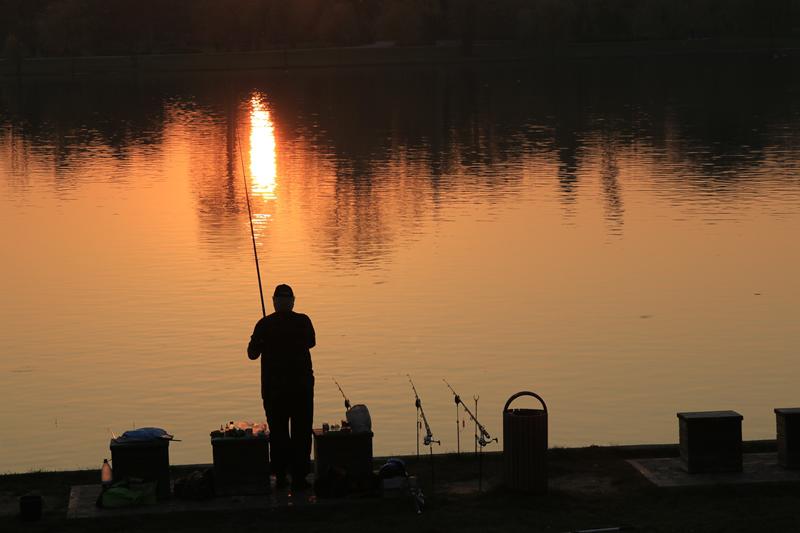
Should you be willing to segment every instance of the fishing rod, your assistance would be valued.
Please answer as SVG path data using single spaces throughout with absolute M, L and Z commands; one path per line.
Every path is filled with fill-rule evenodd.
M 414 384 L 409 374 L 408 378 L 415 396 L 415 406 L 418 412 L 421 416 L 426 431 L 426 435 L 424 436 L 423 441 L 424 445 L 429 446 L 433 443 L 441 444 L 440 440 L 434 440 L 432 432 L 423 409 L 422 404 Z
M 455 407 L 456 413 L 455 422 L 456 426 L 457 448 L 457 455 L 459 458 L 461 454 L 460 443 L 461 425 L 460 420 L 459 399 L 456 395 L 455 400 Z
M 474 436 L 475 444 L 474 442 L 475 450 L 476 455 L 478 451 L 478 433 L 477 422 L 474 425 Z M 478 413 L 478 407 L 479 395 L 474 395 L 473 397 L 475 409 L 475 415 L 477 419 Z
M 420 427 L 419 420 L 422 419 L 426 432 L 422 442 L 429 447 L 430 457 L 429 461 L 431 470 L 431 496 L 435 495 L 435 476 L 434 457 L 432 444 L 435 443 L 441 445 L 441 440 L 435 440 L 423 409 L 421 400 L 418 394 L 410 374 L 407 374 L 410 383 L 415 397 L 415 405 L 417 413 L 416 434 L 417 459 L 419 462 L 419 431 Z
M 449 383 L 443 378 L 444 382 L 453 394 L 456 403 L 461 405 L 464 410 L 470 417 L 477 427 L 480 433 L 476 440 L 481 447 L 484 447 L 492 442 L 498 442 L 498 438 L 492 438 L 486 429 L 478 420 L 474 414 L 469 409 Z
M 246 172 L 239 133 L 238 124 L 236 124 L 235 127 L 237 143 L 242 171 L 246 201 L 248 210 L 249 222 L 256 268 L 262 313 L 262 316 L 266 316 L 266 311 L 259 262 L 257 251 L 252 215 Z
M 443 378 L 444 382 L 453 394 L 455 403 L 460 404 L 473 421 L 479 433 L 475 436 L 477 444 L 476 449 L 478 457 L 479 472 L 478 479 L 478 491 L 482 492 L 483 468 L 482 453 L 484 447 L 492 442 L 498 442 L 498 438 L 492 438 L 486 429 L 478 420 L 476 416 L 470 411 L 450 384 Z M 477 408 L 478 396 L 474 397 L 477 413 Z
M 348 398 L 345 394 L 338 382 L 334 377 L 333 380 L 340 392 L 344 399 L 344 405 L 347 411 L 351 408 L 351 404 Z

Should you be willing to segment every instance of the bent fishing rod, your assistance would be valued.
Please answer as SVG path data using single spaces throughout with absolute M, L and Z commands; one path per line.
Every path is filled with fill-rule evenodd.
M 348 398 L 345 394 L 338 382 L 334 377 L 333 380 L 340 392 L 344 399 L 344 405 L 346 409 L 346 410 L 350 410 L 351 406 L 351 404 Z
M 415 397 L 415 406 L 421 416 L 426 432 L 426 434 L 423 439 L 423 445 L 430 446 L 434 443 L 441 445 L 440 440 L 434 440 L 432 432 L 423 409 L 422 404 L 410 375 L 407 375 Z
M 455 404 L 460 404 L 464 410 L 476 425 L 480 433 L 480 434 L 477 438 L 477 442 L 482 448 L 492 442 L 498 442 L 498 438 L 492 438 L 491 436 L 482 424 L 478 420 L 475 415 L 471 412 L 461 398 L 449 383 L 444 378 L 443 381 L 454 395 Z
M 237 143 L 242 170 L 242 174 L 247 207 L 248 211 L 248 217 L 251 234 L 258 284 L 262 312 L 262 316 L 266 316 L 266 311 L 260 269 L 253 223 L 251 206 L 248 189 L 247 177 L 242 150 L 238 127 L 238 123 L 235 127 Z

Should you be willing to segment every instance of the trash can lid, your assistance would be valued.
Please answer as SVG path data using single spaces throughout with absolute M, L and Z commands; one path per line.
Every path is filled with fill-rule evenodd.
M 511 396 L 506 403 L 503 410 L 504 413 L 510 411 L 509 408 L 510 404 L 516 399 L 522 396 L 531 396 L 539 400 L 542 405 L 544 413 L 547 413 L 547 407 L 543 399 L 537 394 L 533 392 L 529 391 L 521 391 Z

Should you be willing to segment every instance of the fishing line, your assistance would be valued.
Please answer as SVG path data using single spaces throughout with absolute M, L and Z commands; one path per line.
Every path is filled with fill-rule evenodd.
M 237 143 L 242 171 L 243 180 L 249 220 L 257 277 L 262 311 L 262 316 L 266 316 L 266 310 L 264 300 L 263 290 L 260 269 L 253 224 L 251 207 L 248 189 L 247 175 L 245 167 L 241 142 L 239 132 L 238 123 L 235 123 L 235 128 Z

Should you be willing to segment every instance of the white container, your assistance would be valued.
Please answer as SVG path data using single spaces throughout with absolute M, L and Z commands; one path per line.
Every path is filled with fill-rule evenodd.
M 371 418 L 368 410 L 366 406 L 362 404 L 358 404 L 351 407 L 346 413 L 347 422 L 348 422 L 353 433 L 371 432 Z

